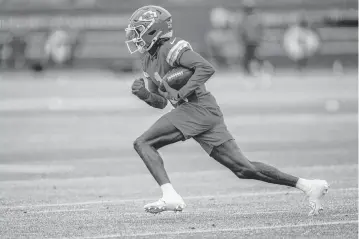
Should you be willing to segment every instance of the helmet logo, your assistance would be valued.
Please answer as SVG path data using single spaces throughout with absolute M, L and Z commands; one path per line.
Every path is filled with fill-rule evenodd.
M 139 21 L 149 21 L 155 18 L 157 18 L 157 13 L 151 10 L 148 11 L 144 13 L 139 17 Z

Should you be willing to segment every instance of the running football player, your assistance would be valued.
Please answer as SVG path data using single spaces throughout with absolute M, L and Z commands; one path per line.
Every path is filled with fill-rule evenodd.
M 146 211 L 152 213 L 158 213 L 164 211 L 182 211 L 186 206 L 185 202 L 173 187 L 165 170 L 163 161 L 158 151 L 161 147 L 192 138 L 196 140 L 211 157 L 232 171 L 240 179 L 254 179 L 269 183 L 294 187 L 303 191 L 308 197 L 311 209 L 309 215 L 317 215 L 323 208 L 320 200 L 328 190 L 328 183 L 324 180 L 311 180 L 300 178 L 284 173 L 273 167 L 263 163 L 250 161 L 241 151 L 224 123 L 223 115 L 213 95 L 206 90 L 205 83 L 213 75 L 215 71 L 211 64 L 194 51 L 188 42 L 173 35 L 171 14 L 163 8 L 158 6 L 144 6 L 135 11 L 129 19 L 129 24 L 126 30 L 126 43 L 131 53 L 139 52 L 141 56 L 144 77 L 148 82 L 148 90 L 143 78 L 134 80 L 132 87 L 132 93 L 152 107 L 163 109 L 169 100 L 175 108 L 160 118 L 145 132 L 134 141 L 134 148 L 141 158 L 154 178 L 162 189 L 163 197 L 157 201 L 143 206 Z M 194 70 L 194 74 L 180 90 L 173 89 L 161 78 L 170 70 L 179 66 Z M 159 89 L 161 81 L 167 90 L 164 92 Z

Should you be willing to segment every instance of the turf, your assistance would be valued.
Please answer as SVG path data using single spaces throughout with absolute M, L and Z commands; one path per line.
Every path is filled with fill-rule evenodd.
M 357 81 L 355 72 L 337 76 L 325 71 L 308 72 L 303 75 L 291 72 L 279 74 L 271 79 L 247 79 L 236 73 L 218 73 L 209 83 L 208 87 L 216 96 L 223 110 L 227 124 L 241 148 L 251 160 L 265 162 L 300 177 L 326 179 L 330 184 L 330 190 L 324 201 L 325 211 L 317 217 L 307 217 L 309 209 L 305 196 L 295 189 L 249 180 L 239 180 L 231 173 L 208 157 L 192 139 L 160 150 L 174 186 L 183 196 L 189 207 L 182 213 L 164 213 L 157 215 L 146 214 L 142 208 L 144 204 L 160 198 L 160 190 L 133 149 L 132 142 L 170 107 L 163 111 L 152 109 L 132 96 L 129 91 L 130 75 L 116 76 L 108 72 L 73 72 L 52 72 L 40 76 L 23 73 L 1 74 L 0 95 L 0 238 L 276 238 L 306 237 L 311 238 L 358 238 L 358 170 Z

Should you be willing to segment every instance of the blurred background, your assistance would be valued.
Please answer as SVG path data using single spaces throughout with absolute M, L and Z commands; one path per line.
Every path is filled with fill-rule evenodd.
M 0 238 L 67 238 L 71 237 L 112 238 L 128 235 L 157 238 L 156 233 L 185 237 L 197 230 L 224 238 L 224 229 L 230 238 L 238 238 L 236 231 L 254 237 L 276 238 L 280 235 L 291 237 L 357 238 L 358 164 L 358 2 L 354 0 L 167 0 L 0 0 L 0 216 Z M 130 88 L 134 78 L 142 76 L 136 56 L 129 54 L 124 41 L 128 17 L 138 8 L 149 3 L 163 6 L 173 14 L 174 34 L 189 41 L 192 47 L 215 65 L 218 72 L 208 81 L 207 87 L 216 98 L 224 113 L 226 124 L 241 148 L 250 160 L 264 162 L 301 177 L 326 179 L 332 187 L 326 200 L 324 217 L 307 219 L 307 207 L 291 189 L 249 180 L 240 180 L 214 161 L 192 140 L 172 145 L 161 150 L 172 183 L 190 205 L 182 215 L 162 215 L 155 217 L 143 214 L 142 205 L 150 200 L 158 198 L 160 191 L 145 166 L 133 149 L 133 141 L 153 124 L 163 114 L 171 110 L 171 105 L 161 111 L 150 107 L 131 94 Z M 297 223 L 304 223 L 312 227 L 302 227 Z
M 335 62 L 350 67 L 357 67 L 358 17 L 357 1 L 353 0 L 256 0 L 247 0 L 243 1 L 231 0 L 218 1 L 212 0 L 198 0 L 194 1 L 182 0 L 152 0 L 151 4 L 160 5 L 166 8 L 173 14 L 175 34 L 189 41 L 195 49 L 219 67 L 234 68 L 242 67 L 243 71 L 248 73 L 252 69 L 256 69 L 264 62 L 275 68 L 292 67 L 302 68 L 307 66 L 318 67 L 332 67 Z M 138 64 L 128 52 L 123 40 L 128 18 L 135 9 L 149 3 L 142 0 L 53 0 L 49 1 L 41 0 L 30 1 L 24 0 L 1 0 L 0 5 L 0 38 L 3 68 L 21 68 L 25 65 L 35 62 L 47 62 L 51 65 L 56 62 L 66 66 L 107 68 L 113 66 L 122 71 L 137 70 Z

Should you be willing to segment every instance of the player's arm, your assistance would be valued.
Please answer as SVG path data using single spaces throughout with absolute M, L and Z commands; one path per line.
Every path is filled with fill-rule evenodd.
M 146 100 L 144 100 L 146 103 L 155 108 L 163 109 L 164 108 L 167 106 L 168 100 L 162 96 L 158 93 L 158 86 L 155 84 L 154 84 L 152 80 L 148 79 L 148 89 L 150 94 Z
M 132 86 L 132 93 L 152 107 L 161 109 L 165 108 L 167 104 L 167 99 L 158 94 L 158 87 L 150 80 L 148 80 L 148 90 L 146 89 L 144 80 L 145 79 L 141 78 L 135 80 Z
M 184 86 L 178 91 L 178 95 L 180 99 L 185 99 L 195 90 L 200 86 L 206 82 L 215 72 L 215 70 L 211 64 L 195 51 L 188 47 L 183 50 L 178 56 L 175 62 L 174 61 L 175 65 L 182 66 L 186 68 L 193 69 L 194 73 L 185 86 Z

